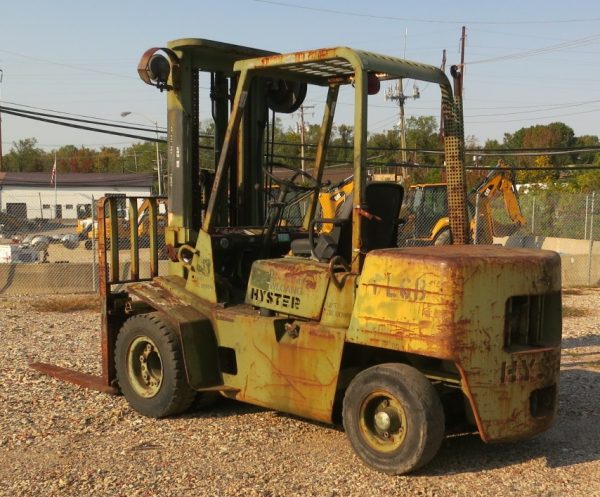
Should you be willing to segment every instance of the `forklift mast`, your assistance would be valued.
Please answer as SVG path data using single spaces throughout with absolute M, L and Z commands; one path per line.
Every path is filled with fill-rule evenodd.
M 202 39 L 180 39 L 169 42 L 167 48 L 151 48 L 145 52 L 138 67 L 139 74 L 145 82 L 167 91 L 168 133 L 168 171 L 169 225 L 166 236 L 167 246 L 173 249 L 185 244 L 194 245 L 202 222 L 201 188 L 211 185 L 206 179 L 213 175 L 202 172 L 213 170 L 220 155 L 230 112 L 232 96 L 235 92 L 238 78 L 233 71 L 235 61 L 246 58 L 273 55 L 273 52 Z M 262 191 L 252 187 L 262 181 L 262 167 L 264 151 L 264 133 L 268 115 L 264 82 L 257 81 L 250 90 L 252 103 L 236 138 L 239 145 L 227 155 L 228 164 L 236 164 L 238 167 L 230 167 L 226 179 L 230 201 L 221 201 L 215 214 L 220 224 L 243 222 L 260 225 L 264 219 Z M 200 164 L 199 134 L 201 105 L 210 110 L 214 123 L 214 163 Z M 210 91 L 201 99 L 200 73 L 208 73 L 210 77 Z

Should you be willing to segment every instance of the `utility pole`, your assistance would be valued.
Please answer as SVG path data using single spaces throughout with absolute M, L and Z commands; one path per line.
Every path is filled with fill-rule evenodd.
M 403 79 L 398 79 L 395 91 L 391 86 L 386 90 L 385 99 L 398 101 L 399 109 L 399 120 L 398 124 L 400 128 L 400 140 L 402 172 L 402 177 L 404 182 L 408 177 L 408 171 L 406 166 L 407 162 L 405 114 L 404 106 L 407 99 L 411 98 L 416 99 L 420 97 L 420 93 L 418 87 L 414 85 L 412 97 L 404 94 Z M 404 59 L 406 56 L 406 52 L 407 30 L 405 30 L 404 50 L 403 57 Z
M 463 96 L 464 81 L 465 63 L 465 55 L 466 33 L 466 28 L 464 25 L 462 28 L 461 40 L 460 44 L 461 46 L 460 50 L 461 54 L 461 60 L 460 64 L 461 70 L 461 79 L 460 96 Z
M 299 123 L 300 128 L 301 150 L 301 170 L 306 172 L 305 155 L 305 130 L 304 109 L 311 109 L 315 106 L 300 106 L 300 125 Z
M 440 130 L 439 134 L 441 140 L 444 136 L 444 116 L 443 109 L 441 109 L 440 118 Z M 446 67 L 446 49 L 443 49 L 442 60 L 441 66 L 440 67 L 441 71 L 445 73 Z
M 388 88 L 385 95 L 385 100 L 397 100 L 399 107 L 399 120 L 398 124 L 400 128 L 400 144 L 401 152 L 402 174 L 403 177 L 406 181 L 407 175 L 407 170 L 406 166 L 407 162 L 405 114 L 404 108 L 406 99 L 418 99 L 420 96 L 419 88 L 415 86 L 412 95 L 405 95 L 403 88 L 403 80 L 399 79 L 395 89 L 391 87 Z

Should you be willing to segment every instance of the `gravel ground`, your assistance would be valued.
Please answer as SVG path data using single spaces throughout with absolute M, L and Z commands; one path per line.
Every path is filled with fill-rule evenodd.
M 0 459 L 0 495 L 5 496 L 335 496 L 491 496 L 506 495 L 533 496 L 600 496 L 600 289 L 583 289 L 565 294 L 564 345 L 558 421 L 552 429 L 532 440 L 511 444 L 485 445 L 475 436 L 457 436 L 446 439 L 437 457 L 422 471 L 407 477 L 389 477 L 366 468 L 352 452 L 342 430 L 226 400 L 206 411 L 196 411 L 184 416 L 158 421 L 145 418 L 130 409 L 124 398 L 89 391 L 41 375 L 28 368 L 29 361 L 44 360 L 90 373 L 98 373 L 99 313 L 83 311 L 66 314 L 32 310 L 30 298 L 0 298 L 0 335 L 4 344 L 0 352 Z

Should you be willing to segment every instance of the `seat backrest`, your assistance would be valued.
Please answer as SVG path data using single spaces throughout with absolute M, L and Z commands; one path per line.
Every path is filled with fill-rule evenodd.
M 323 233 L 319 236 L 314 249 L 314 254 L 317 259 L 321 261 L 328 261 L 335 255 L 341 255 L 346 261 L 350 261 L 352 222 L 351 222 L 353 207 L 353 195 L 349 193 L 340 207 L 335 218 L 337 222 L 329 233 Z
M 366 185 L 365 192 L 365 200 L 367 212 L 378 218 L 370 219 L 362 218 L 362 247 L 368 251 L 376 249 L 396 247 L 399 212 L 402 204 L 404 190 L 401 184 L 390 182 L 371 182 Z

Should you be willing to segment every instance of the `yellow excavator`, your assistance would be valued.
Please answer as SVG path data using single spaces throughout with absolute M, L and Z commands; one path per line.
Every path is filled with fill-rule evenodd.
M 446 183 L 414 184 L 408 190 L 400 216 L 401 222 L 398 238 L 398 246 L 444 245 L 452 243 L 448 212 L 447 187 Z M 501 195 L 503 199 L 505 210 L 513 224 L 502 226 L 502 236 L 527 225 L 520 208 L 514 172 L 511 166 L 500 160 L 496 166 L 477 184 L 469 192 L 468 199 L 472 242 L 479 244 L 493 244 L 493 235 L 499 235 L 499 227 L 492 213 L 492 201 Z

